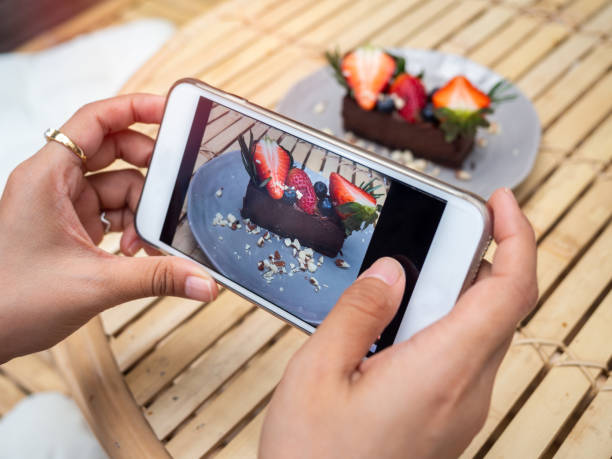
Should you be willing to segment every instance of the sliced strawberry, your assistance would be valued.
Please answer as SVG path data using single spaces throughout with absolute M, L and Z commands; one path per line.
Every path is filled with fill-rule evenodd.
M 433 94 L 432 99 L 435 108 L 446 108 L 455 111 L 470 113 L 490 106 L 491 100 L 487 95 L 471 84 L 469 80 L 463 76 L 456 76 L 445 85 Z
M 364 189 L 356 186 L 337 173 L 331 173 L 329 180 L 329 190 L 331 199 L 337 214 L 342 219 L 347 235 L 350 235 L 354 231 L 360 230 L 375 222 L 378 214 L 378 209 L 375 197 Z M 372 189 L 371 183 L 366 185 L 366 189 Z
M 308 214 L 313 215 L 317 207 L 317 198 L 311 181 L 307 174 L 302 170 L 298 168 L 292 168 L 289 172 L 287 177 L 286 186 L 293 187 L 296 191 L 298 206 Z
M 262 187 L 264 182 L 269 194 L 274 199 L 281 199 L 284 193 L 285 183 L 291 162 L 289 154 L 273 140 L 268 137 L 265 137 L 257 142 L 253 156 L 253 161 Z
M 341 66 L 342 73 L 351 89 L 358 104 L 365 110 L 372 110 L 376 103 L 378 95 L 387 84 L 394 72 L 396 67 L 395 60 L 381 49 L 375 47 L 367 46 L 359 48 L 349 53 L 343 58 Z
M 395 94 L 401 99 L 403 103 L 398 111 L 400 115 L 410 123 L 413 123 L 420 120 L 419 112 L 424 108 L 427 103 L 427 94 L 424 86 L 420 79 L 409 74 L 404 73 L 397 76 L 390 88 L 390 93 Z
M 473 137 L 478 127 L 487 127 L 489 124 L 486 118 L 487 114 L 492 112 L 491 105 L 491 98 L 472 85 L 464 76 L 457 76 L 452 79 L 444 86 L 435 92 L 431 98 L 435 109 L 434 114 L 440 122 L 440 129 L 444 132 L 446 141 L 451 142 L 460 136 Z

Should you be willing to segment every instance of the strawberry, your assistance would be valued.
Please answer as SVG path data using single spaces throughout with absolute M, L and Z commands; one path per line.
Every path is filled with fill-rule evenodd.
M 373 180 L 361 187 L 356 186 L 337 173 L 331 173 L 329 180 L 329 188 L 330 196 L 336 212 L 342 220 L 345 228 L 346 234 L 349 235 L 354 231 L 364 229 L 369 225 L 375 222 L 379 211 L 376 201 L 377 195 L 372 192 L 377 188 L 372 186 Z M 363 222 L 365 225 L 362 229 Z
M 432 101 L 435 108 L 447 108 L 454 111 L 473 112 L 490 106 L 491 100 L 487 95 L 471 84 L 469 80 L 463 76 L 456 76 L 448 82 L 445 86 L 441 88 L 433 94 Z
M 287 152 L 273 140 L 268 137 L 265 137 L 257 142 L 253 156 L 253 160 L 258 177 L 260 181 L 260 186 L 266 185 L 269 195 L 274 199 L 280 199 L 283 197 L 285 181 L 290 167 L 291 159 Z
M 410 123 L 414 123 L 420 120 L 420 111 L 424 108 L 427 103 L 427 94 L 425 88 L 420 79 L 409 74 L 404 73 L 397 76 L 390 88 L 390 94 L 396 94 L 403 101 L 403 105 L 398 111 L 403 118 Z
M 298 198 L 297 201 L 297 205 L 308 214 L 310 215 L 314 214 L 317 207 L 317 198 L 311 181 L 307 174 L 302 170 L 298 168 L 294 168 L 289 171 L 287 178 L 286 185 L 295 189 Z
M 474 137 L 476 130 L 479 126 L 485 127 L 489 125 L 485 115 L 492 112 L 491 105 L 492 98 L 471 84 L 469 80 L 463 76 L 455 76 L 447 84 L 435 92 L 432 97 L 432 102 L 435 109 L 434 114 L 440 121 L 440 128 L 444 131 L 446 141 L 452 142 L 459 136 Z M 493 95 L 494 91 L 489 95 Z
M 395 71 L 396 67 L 395 59 L 383 51 L 382 49 L 370 46 L 358 48 L 355 50 L 346 54 L 341 63 L 341 71 L 349 86 L 352 90 L 355 98 L 360 107 L 366 110 L 372 110 L 376 103 L 378 94 L 382 91 Z

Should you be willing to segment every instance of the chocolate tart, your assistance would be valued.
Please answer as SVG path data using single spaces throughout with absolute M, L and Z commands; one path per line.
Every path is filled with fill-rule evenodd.
M 362 110 L 353 98 L 345 95 L 342 107 L 342 115 L 345 131 L 349 131 L 361 137 L 368 139 L 395 150 L 409 150 L 416 156 L 421 157 L 450 168 L 459 168 L 474 146 L 474 136 L 460 136 L 450 143 L 445 140 L 443 131 L 430 122 L 409 123 L 395 112 L 389 114 L 374 110 L 370 111 Z
M 242 218 L 248 218 L 255 224 L 285 238 L 298 239 L 300 245 L 308 247 L 328 257 L 335 257 L 342 247 L 346 236 L 342 223 L 338 216 L 327 217 L 319 215 L 310 215 L 295 205 L 271 198 L 265 188 L 259 188 L 249 181 L 243 201 L 241 212 Z

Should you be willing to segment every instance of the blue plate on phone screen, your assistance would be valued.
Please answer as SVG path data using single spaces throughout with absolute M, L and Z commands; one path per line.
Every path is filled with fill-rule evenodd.
M 373 227 L 354 233 L 346 239 L 342 248 L 342 254 L 334 258 L 323 256 L 323 262 L 314 273 L 298 271 L 291 276 L 287 274 L 276 275 L 268 284 L 257 264 L 277 250 L 288 267 L 290 263 L 299 264 L 293 254 L 293 249 L 285 245 L 284 240 L 271 233 L 270 239 L 261 247 L 256 246 L 258 239 L 267 231 L 263 227 L 259 234 L 249 234 L 240 213 L 249 177 L 244 169 L 239 151 L 232 151 L 221 155 L 203 164 L 195 173 L 188 190 L 187 216 L 191 231 L 201 249 L 211 262 L 215 270 L 307 322 L 317 324 L 322 321 L 345 289 L 356 279 L 364 256 L 373 233 Z M 218 212 L 226 219 L 230 213 L 239 220 L 243 227 L 233 230 L 226 226 L 212 225 Z M 312 182 L 321 181 L 328 183 L 328 177 L 306 169 Z M 349 263 L 350 268 L 339 268 L 334 262 L 339 258 Z M 311 276 L 315 278 L 319 285 L 318 291 L 310 280 Z M 314 251 L 315 261 L 319 261 L 321 254 Z M 221 197 L 215 194 L 222 188 Z

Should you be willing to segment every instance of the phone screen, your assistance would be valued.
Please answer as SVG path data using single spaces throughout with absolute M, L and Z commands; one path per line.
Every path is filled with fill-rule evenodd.
M 320 324 L 344 291 L 357 277 L 380 257 L 391 256 L 400 261 L 406 273 L 406 289 L 399 312 L 371 349 L 372 353 L 392 344 L 436 232 L 446 205 L 444 200 L 407 185 L 201 96 L 198 103 L 161 233 L 160 240 L 315 327 Z

